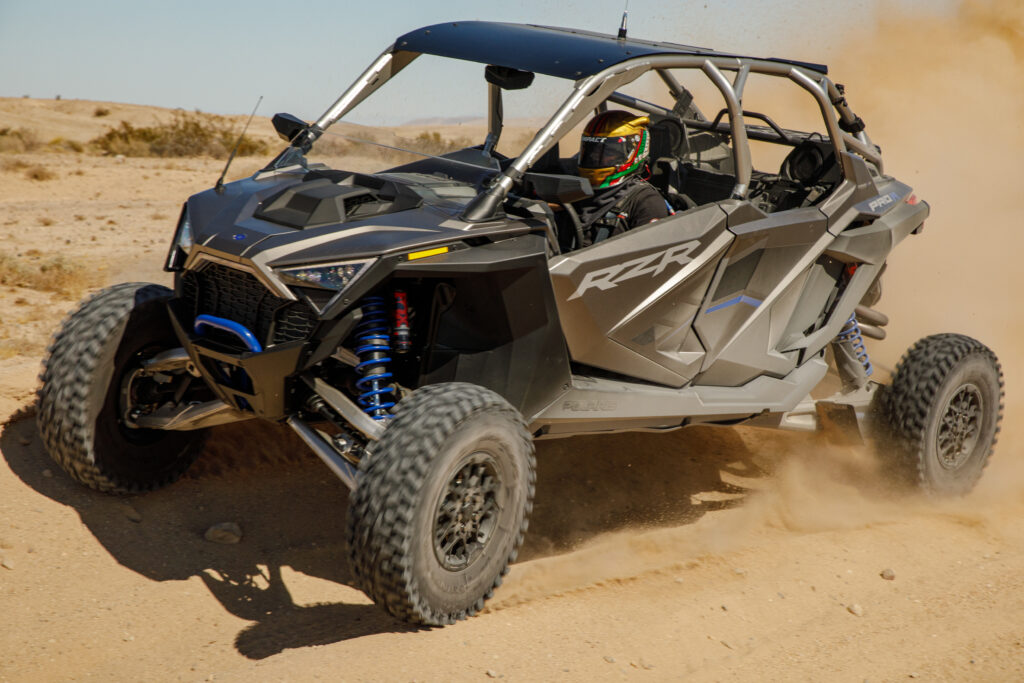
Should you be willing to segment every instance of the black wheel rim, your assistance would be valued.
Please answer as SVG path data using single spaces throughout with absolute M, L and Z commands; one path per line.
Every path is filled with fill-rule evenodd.
M 471 565 L 482 553 L 493 537 L 496 529 L 500 508 L 498 497 L 500 482 L 497 471 L 489 454 L 485 452 L 475 452 L 460 468 L 447 484 L 436 511 L 433 533 L 435 555 L 443 568 L 449 571 L 460 571 Z
M 983 401 L 980 390 L 974 384 L 963 384 L 955 390 L 947 403 L 942 413 L 936 436 L 936 443 L 940 466 L 950 470 L 956 470 L 963 466 L 975 451 L 981 431 Z

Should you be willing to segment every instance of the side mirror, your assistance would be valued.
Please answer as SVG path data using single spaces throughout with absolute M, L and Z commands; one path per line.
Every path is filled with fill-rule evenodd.
M 281 138 L 288 142 L 292 141 L 307 128 L 307 123 L 290 114 L 284 113 L 278 113 L 273 116 L 272 120 L 272 124 L 275 130 Z
M 527 88 L 531 85 L 534 79 L 534 72 L 523 71 L 512 68 L 493 65 L 488 65 L 485 69 L 485 78 L 488 83 L 495 85 L 504 90 L 518 90 Z

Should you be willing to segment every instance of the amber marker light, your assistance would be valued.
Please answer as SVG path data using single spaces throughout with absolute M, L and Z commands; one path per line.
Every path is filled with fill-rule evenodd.
M 450 247 L 445 246 L 437 248 L 414 252 L 408 254 L 406 259 L 410 261 L 425 258 L 446 253 L 450 251 Z

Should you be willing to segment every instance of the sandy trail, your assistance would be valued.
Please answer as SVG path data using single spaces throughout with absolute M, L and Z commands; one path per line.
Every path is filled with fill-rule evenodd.
M 73 301 L 63 295 L 4 284 L 0 307 L 0 414 L 16 415 L 0 433 L 0 681 L 101 680 L 488 680 L 619 680 L 959 680 L 1024 680 L 1024 466 L 1019 414 L 1024 318 L 1014 298 L 1024 285 L 1016 254 L 1021 243 L 1014 169 L 1024 145 L 1024 95 L 1008 85 L 1024 78 L 1024 10 L 1010 1 L 963 4 L 952 21 L 918 16 L 852 39 L 835 68 L 894 172 L 933 206 L 925 232 L 900 247 L 890 261 L 882 307 L 892 318 L 889 341 L 870 346 L 878 365 L 891 367 L 914 338 L 942 330 L 965 332 L 991 344 L 1003 362 L 1007 384 L 1007 419 L 996 455 L 977 490 L 964 500 L 939 502 L 892 492 L 865 451 L 831 446 L 819 438 L 749 429 L 696 428 L 668 434 L 580 438 L 538 444 L 538 502 L 521 560 L 483 615 L 450 628 L 414 631 L 390 619 L 349 586 L 342 529 L 347 492 L 287 431 L 266 424 L 219 428 L 195 469 L 179 484 L 152 494 L 118 500 L 75 486 L 46 458 L 31 419 L 25 419 L 46 337 Z M 104 283 L 133 279 L 167 281 L 159 266 L 182 198 L 211 184 L 221 165 L 214 160 L 103 159 L 85 155 L 10 155 L 60 170 L 58 179 L 39 183 L 14 172 L 0 172 L 0 232 L 4 251 L 28 260 L 63 254 L 90 264 Z M 236 521 L 245 533 L 239 546 L 216 546 L 202 540 L 203 530 L 219 521 Z M 62 135 L 95 128 L 95 121 L 78 121 Z M 45 118 L 54 127 L 74 116 L 60 111 Z M 965 120 L 985 129 L 967 132 Z

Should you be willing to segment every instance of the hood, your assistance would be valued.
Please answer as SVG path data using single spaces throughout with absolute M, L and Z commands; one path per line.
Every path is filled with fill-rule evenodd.
M 187 204 L 195 243 L 234 259 L 257 259 L 270 267 L 339 259 L 359 258 L 402 252 L 463 239 L 494 232 L 517 234 L 528 229 L 522 222 L 505 220 L 472 225 L 458 219 L 467 202 L 478 194 L 473 185 L 433 175 L 414 173 L 384 173 L 372 175 L 326 170 L 300 170 L 255 176 L 225 185 L 221 194 L 212 189 L 190 197 Z

